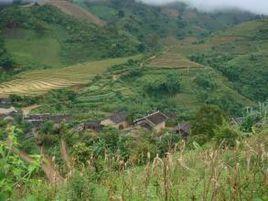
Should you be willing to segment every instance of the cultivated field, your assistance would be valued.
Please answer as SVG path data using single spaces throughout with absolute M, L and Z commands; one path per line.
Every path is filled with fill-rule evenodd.
M 141 56 L 134 56 L 132 57 L 119 58 L 113 59 L 109 59 L 81 64 L 76 65 L 64 68 L 57 68 L 41 70 L 37 70 L 29 72 L 19 74 L 14 80 L 0 84 L 0 96 L 6 96 L 11 94 L 26 95 L 39 95 L 44 93 L 50 90 L 73 86 L 73 85 L 82 84 L 88 83 L 95 75 L 105 72 L 105 70 L 113 65 L 115 65 L 127 62 L 130 59 L 137 59 Z
M 149 66 L 153 67 L 162 68 L 198 68 L 203 66 L 199 64 L 191 61 L 178 53 L 171 51 L 167 51 L 162 54 L 151 58 L 151 59 L 149 62 Z

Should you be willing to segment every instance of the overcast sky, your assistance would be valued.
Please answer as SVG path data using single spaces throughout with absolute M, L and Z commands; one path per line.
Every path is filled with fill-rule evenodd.
M 205 10 L 207 11 L 224 9 L 229 8 L 238 8 L 244 10 L 250 11 L 259 14 L 264 14 L 268 15 L 268 0 L 138 0 L 146 3 L 155 4 L 163 4 L 177 1 L 186 2 L 191 5 L 199 9 Z

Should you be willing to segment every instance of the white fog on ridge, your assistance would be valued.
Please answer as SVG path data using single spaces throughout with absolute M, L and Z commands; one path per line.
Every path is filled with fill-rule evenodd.
M 256 14 L 263 14 L 268 15 L 268 0 L 138 0 L 136 1 L 141 1 L 145 3 L 156 5 L 160 5 L 175 2 L 184 2 L 198 9 L 206 11 L 212 11 L 224 9 L 238 9 L 242 10 L 249 11 Z

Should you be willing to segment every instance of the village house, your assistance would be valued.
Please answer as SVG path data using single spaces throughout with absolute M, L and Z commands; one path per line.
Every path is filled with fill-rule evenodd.
M 149 130 L 152 130 L 158 133 L 162 131 L 166 126 L 166 121 L 168 118 L 167 116 L 159 111 L 158 111 L 136 120 L 134 122 L 135 126 L 136 125 Z
M 124 112 L 119 112 L 115 113 L 108 118 L 104 120 L 103 119 L 100 123 L 100 125 L 105 126 L 109 126 L 119 129 L 124 129 L 128 127 L 128 123 L 127 119 L 128 115 Z

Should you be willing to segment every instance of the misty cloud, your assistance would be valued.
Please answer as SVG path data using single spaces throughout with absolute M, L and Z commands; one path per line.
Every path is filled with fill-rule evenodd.
M 264 14 L 268 15 L 268 0 L 138 0 L 146 3 L 155 5 L 168 4 L 166 3 L 177 2 L 184 2 L 198 9 L 200 9 L 206 11 L 212 11 L 224 9 L 239 9 L 249 11 L 258 14 Z

